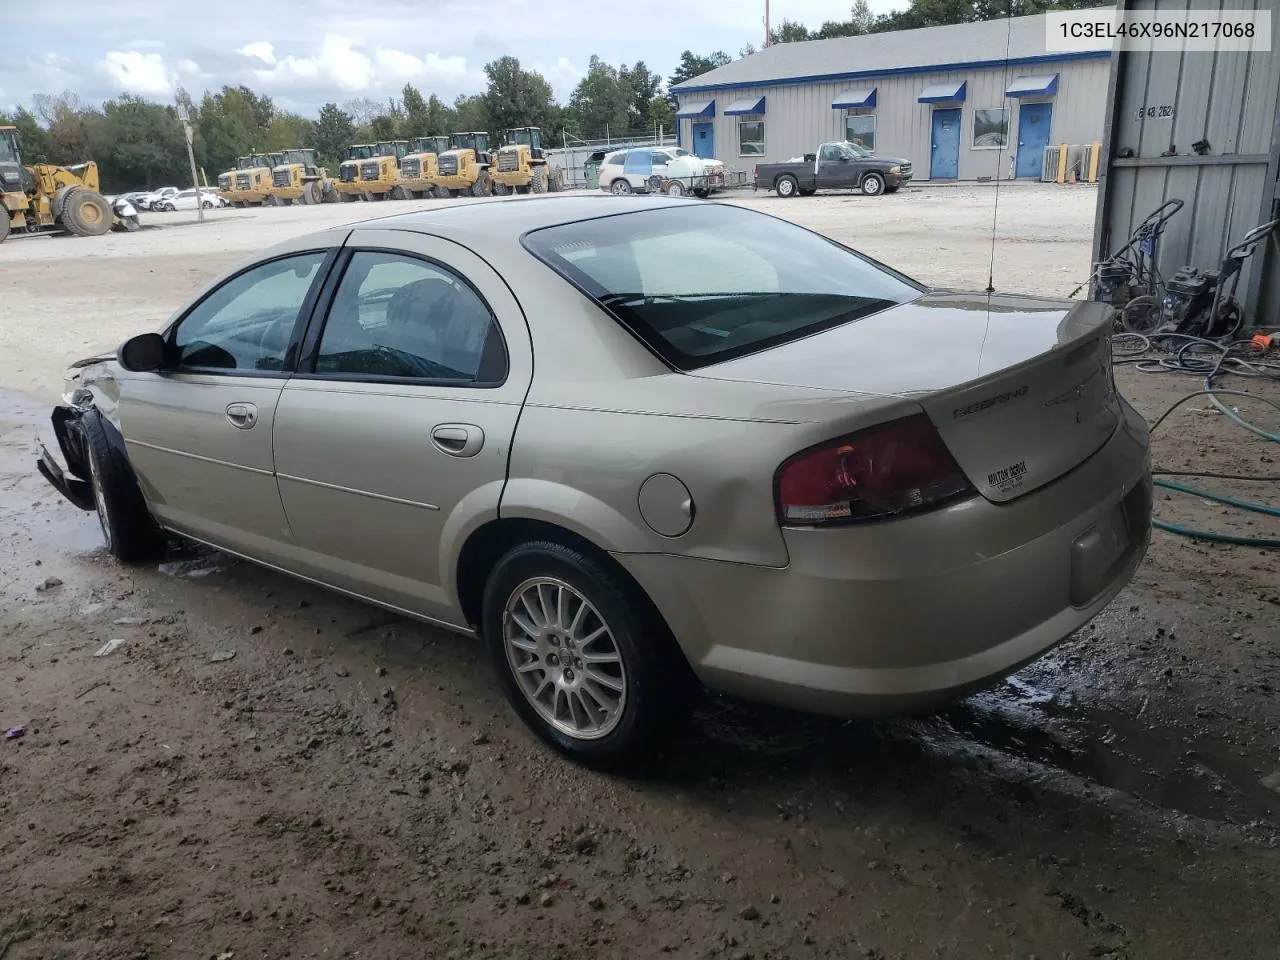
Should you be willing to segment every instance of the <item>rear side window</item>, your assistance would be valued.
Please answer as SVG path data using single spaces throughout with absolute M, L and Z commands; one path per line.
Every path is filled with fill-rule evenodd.
M 321 337 L 314 373 L 363 380 L 435 380 L 490 385 L 506 379 L 506 354 L 500 332 L 486 304 L 470 286 L 440 264 L 384 251 L 355 251 L 336 291 Z
M 588 294 L 663 358 L 679 369 L 693 369 L 758 351 L 858 319 L 919 296 L 923 289 L 908 279 L 814 233 L 781 220 L 726 205 L 682 205 L 555 226 L 529 233 L 524 242 L 529 250 Z

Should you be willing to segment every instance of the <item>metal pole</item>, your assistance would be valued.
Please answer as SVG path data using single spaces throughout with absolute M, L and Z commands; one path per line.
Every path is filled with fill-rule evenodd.
M 765 9 L 764 24 L 765 30 L 764 47 L 768 47 L 770 44 L 770 5 L 769 0 L 765 0 Z
M 183 126 L 190 166 L 193 186 L 195 190 L 198 218 L 199 222 L 204 222 L 204 198 L 199 180 L 193 149 L 193 131 L 189 121 L 189 115 L 184 103 L 180 99 L 177 103 L 177 110 L 179 118 Z

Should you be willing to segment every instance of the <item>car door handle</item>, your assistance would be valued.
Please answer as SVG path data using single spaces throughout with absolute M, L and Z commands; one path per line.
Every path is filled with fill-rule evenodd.
M 257 409 L 254 404 L 245 402 L 235 402 L 227 405 L 225 412 L 226 419 L 232 425 L 240 429 L 250 429 L 256 425 L 257 419 Z
M 484 434 L 482 429 L 475 425 L 451 423 L 438 425 L 432 430 L 431 437 L 433 445 L 442 452 L 451 456 L 462 458 L 472 457 L 479 453 L 484 443 Z

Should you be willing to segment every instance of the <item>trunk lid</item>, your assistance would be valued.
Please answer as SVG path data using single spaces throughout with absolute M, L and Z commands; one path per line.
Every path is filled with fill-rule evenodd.
M 1063 475 L 1099 449 L 1115 431 L 1122 416 L 1112 377 L 1109 333 L 1113 312 L 1105 304 L 934 291 L 921 298 L 787 344 L 696 371 L 694 375 L 913 399 L 925 409 L 957 462 L 977 490 L 996 503 L 1012 500 Z

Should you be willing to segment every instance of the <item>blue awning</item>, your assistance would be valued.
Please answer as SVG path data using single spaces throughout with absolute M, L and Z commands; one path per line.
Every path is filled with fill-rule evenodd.
M 724 111 L 724 115 L 744 115 L 765 114 L 766 96 L 744 98 L 733 101 Z
M 676 114 L 677 118 L 715 117 L 715 101 L 713 99 L 704 101 L 688 101 L 681 105 Z
M 967 81 L 950 81 L 944 83 L 934 84 L 926 87 L 918 97 L 918 102 L 923 103 L 948 102 L 957 102 L 964 101 L 966 97 Z
M 1038 96 L 1047 96 L 1056 94 L 1058 85 L 1058 74 L 1042 76 L 1027 76 L 1019 77 L 1006 89 L 1006 96 L 1013 97 Z
M 832 109 L 858 109 L 875 108 L 877 99 L 877 88 L 870 88 L 852 89 L 841 92 L 831 103 Z

